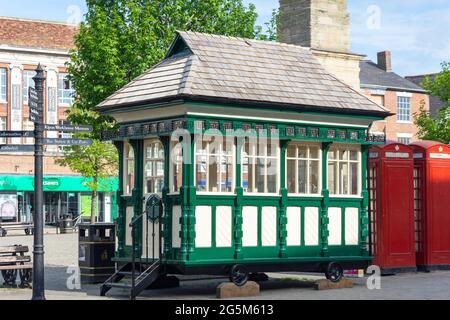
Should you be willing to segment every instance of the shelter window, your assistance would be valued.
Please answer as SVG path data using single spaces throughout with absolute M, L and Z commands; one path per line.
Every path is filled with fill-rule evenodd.
M 328 188 L 331 195 L 359 195 L 361 188 L 361 178 L 360 173 L 361 169 L 361 154 L 360 150 L 356 148 L 338 147 L 334 147 L 330 149 L 328 156 Z
M 197 192 L 213 192 L 228 193 L 233 192 L 234 188 L 234 139 L 228 139 L 225 137 L 220 136 L 214 137 L 206 137 L 203 140 L 196 141 L 195 154 L 195 171 Z
M 164 152 L 163 145 L 158 141 L 152 141 L 146 142 L 145 149 L 145 194 L 161 194 L 164 184 Z
M 320 181 L 321 183 L 321 160 L 321 150 L 319 146 L 315 145 L 295 144 L 290 144 L 287 150 L 287 164 L 286 177 L 288 192 L 292 194 L 305 194 L 316 195 L 320 194 L 321 190 Z
M 180 192 L 182 186 L 183 178 L 183 149 L 182 144 L 177 142 L 177 143 L 172 144 L 170 161 L 171 161 L 170 173 L 171 179 L 171 192 L 176 193 Z
M 124 179 L 125 183 L 125 189 L 124 191 L 126 195 L 131 195 L 132 192 L 134 188 L 135 174 L 135 158 L 134 151 L 131 145 L 127 143 L 125 145 L 124 151 L 125 159 L 124 163 L 125 169 L 124 167 L 125 175 Z
M 249 193 L 270 194 L 276 194 L 279 189 L 279 140 L 273 141 L 270 139 L 257 139 L 246 138 L 242 157 L 243 179 L 242 177 L 244 191 Z

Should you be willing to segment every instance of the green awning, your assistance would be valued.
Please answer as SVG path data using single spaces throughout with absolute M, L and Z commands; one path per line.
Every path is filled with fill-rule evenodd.
M 91 192 L 91 189 L 85 185 L 90 180 L 80 176 L 44 176 L 44 180 L 43 185 L 44 191 L 51 192 Z M 34 191 L 34 176 L 16 176 L 0 175 L 0 191 Z M 118 188 L 118 180 L 116 177 L 112 177 L 100 184 L 101 186 L 100 192 L 115 192 Z

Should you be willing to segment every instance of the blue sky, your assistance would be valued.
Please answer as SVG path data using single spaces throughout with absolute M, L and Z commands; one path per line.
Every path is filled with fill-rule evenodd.
M 349 8 L 352 24 L 352 46 L 354 52 L 365 54 L 374 61 L 377 52 L 388 49 L 392 51 L 394 71 L 402 75 L 411 75 L 436 72 L 440 70 L 440 62 L 450 60 L 450 2 L 446 0 L 349 0 Z M 0 0 L 0 16 L 9 16 L 69 22 L 75 21 L 86 11 L 85 0 L 22 0 L 18 1 L 6 0 Z M 278 6 L 278 0 L 243 0 L 247 3 L 251 2 L 256 5 L 259 15 L 259 24 L 269 20 L 272 10 Z

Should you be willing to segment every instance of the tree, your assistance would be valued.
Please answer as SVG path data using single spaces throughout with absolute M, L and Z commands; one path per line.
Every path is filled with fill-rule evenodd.
M 64 158 L 58 159 L 57 163 L 64 166 L 70 167 L 72 170 L 81 174 L 87 179 L 86 185 L 92 190 L 91 215 L 91 223 L 96 223 L 98 196 L 98 190 L 103 189 L 108 189 L 112 184 L 112 179 L 117 173 L 118 154 L 115 148 L 112 144 L 94 140 L 93 145 L 88 147 L 78 146 L 70 147 L 65 153 Z
M 95 140 L 91 147 L 75 147 L 66 149 L 64 157 L 58 162 L 83 175 L 92 179 L 93 200 L 92 209 L 92 221 L 95 222 L 96 202 L 100 180 L 110 175 L 115 175 L 117 170 L 117 154 L 112 144 L 99 142 L 100 134 L 103 130 L 109 130 L 115 127 L 114 120 L 94 111 L 95 106 L 126 84 L 158 62 L 162 60 L 175 36 L 177 30 L 185 30 L 251 38 L 256 37 L 255 25 L 257 17 L 255 6 L 251 4 L 246 7 L 241 0 L 86 0 L 88 10 L 75 41 L 75 49 L 70 52 L 71 61 L 67 64 L 70 78 L 77 93 L 77 98 L 69 113 L 68 120 L 75 124 L 90 124 L 94 126 L 94 132 L 90 135 L 81 135 Z
M 427 140 L 433 140 L 448 144 L 450 143 L 450 62 L 444 62 L 442 65 L 442 70 L 440 74 L 436 75 L 434 79 L 426 78 L 422 84 L 430 93 L 430 94 L 438 97 L 443 101 L 448 103 L 440 110 L 436 118 L 432 118 L 429 112 L 425 109 L 423 103 L 420 109 L 419 113 L 415 115 L 415 122 L 419 129 L 419 138 Z
M 273 41 L 278 41 L 278 30 L 279 10 L 275 8 L 272 12 L 272 15 L 270 20 L 264 24 L 266 28 L 265 32 L 262 26 L 258 26 L 256 27 L 256 31 L 255 38 L 260 39 L 258 40 Z

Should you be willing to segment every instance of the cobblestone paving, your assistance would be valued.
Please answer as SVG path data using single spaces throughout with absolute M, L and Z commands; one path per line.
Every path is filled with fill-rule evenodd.
M 355 288 L 338 290 L 316 291 L 312 289 L 313 281 L 321 276 L 290 274 L 269 274 L 271 280 L 261 284 L 261 295 L 253 299 L 272 300 L 276 299 L 303 300 L 317 299 L 322 300 L 344 299 L 367 300 L 394 299 L 450 299 L 450 271 L 427 273 L 411 273 L 392 276 L 382 278 L 381 290 L 367 290 L 365 279 L 355 279 Z M 77 267 L 78 250 L 77 239 L 77 234 L 59 235 L 49 229 L 45 236 L 46 294 L 47 299 L 78 300 L 107 299 L 127 299 L 127 293 L 116 289 L 110 293 L 108 298 L 99 297 L 99 286 L 83 286 L 81 290 L 68 290 L 66 283 L 68 278 L 67 267 Z M 214 299 L 216 286 L 225 280 L 215 279 L 217 280 L 183 281 L 180 288 L 152 291 L 148 291 L 138 299 L 182 299 L 199 300 Z M 2 288 L 0 280 L 0 300 L 27 300 L 31 298 L 31 290 L 13 289 Z M 33 236 L 13 235 L 0 239 L 0 246 L 19 244 L 32 247 Z

